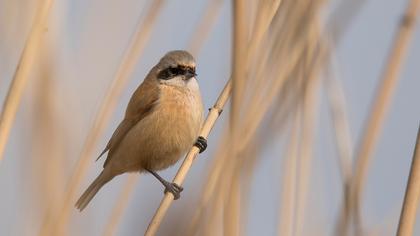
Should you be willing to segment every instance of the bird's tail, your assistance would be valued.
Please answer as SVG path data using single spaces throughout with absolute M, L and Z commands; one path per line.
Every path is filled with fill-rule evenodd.
M 91 184 L 85 191 L 81 196 L 74 206 L 81 211 L 84 209 L 97 193 L 102 187 L 104 185 L 108 182 L 114 177 L 110 176 L 102 171 L 101 173 Z

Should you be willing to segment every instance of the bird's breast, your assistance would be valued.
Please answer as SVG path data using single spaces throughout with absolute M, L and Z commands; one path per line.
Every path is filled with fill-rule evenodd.
M 177 162 L 182 155 L 190 149 L 197 139 L 203 120 L 203 107 L 201 98 L 199 93 L 186 89 L 178 89 L 167 86 L 162 86 L 160 94 L 159 100 L 151 115 L 147 118 L 150 125 L 148 129 L 152 129 L 153 135 L 148 136 L 155 141 L 149 140 L 156 147 L 144 165 L 155 170 L 163 169 Z
M 203 120 L 203 107 L 200 94 L 198 90 L 187 88 L 175 88 L 172 86 L 160 85 L 159 98 L 151 112 L 134 126 L 124 138 L 115 154 L 117 157 L 113 158 L 115 163 L 111 163 L 116 172 L 124 170 L 128 170 L 132 171 L 145 169 L 156 170 L 164 169 L 176 163 L 182 155 L 190 149 L 198 137 Z
M 161 94 L 158 105 L 156 108 L 156 114 L 158 117 L 160 129 L 167 134 L 168 142 L 172 142 L 183 149 L 190 147 L 197 137 L 203 121 L 203 107 L 200 93 L 187 88 L 180 89 L 167 86 L 163 86 L 161 90 Z

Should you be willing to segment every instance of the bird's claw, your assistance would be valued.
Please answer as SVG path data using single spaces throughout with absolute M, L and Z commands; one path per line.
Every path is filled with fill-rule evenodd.
M 199 153 L 201 153 L 206 150 L 207 146 L 207 141 L 204 137 L 200 136 L 197 139 L 196 143 L 194 145 L 199 148 Z
M 164 193 L 171 192 L 173 194 L 174 198 L 174 200 L 176 200 L 180 198 L 180 194 L 183 190 L 183 187 L 179 186 L 178 184 L 174 183 L 167 182 L 165 185 L 165 188 Z

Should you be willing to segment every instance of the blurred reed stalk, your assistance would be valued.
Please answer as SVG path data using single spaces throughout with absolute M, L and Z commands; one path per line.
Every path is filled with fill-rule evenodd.
M 291 236 L 295 235 L 294 231 L 295 227 L 294 223 L 295 221 L 294 209 L 296 208 L 296 188 L 298 156 L 299 148 L 299 144 L 301 129 L 301 116 L 299 107 L 293 116 L 293 122 L 289 137 L 289 142 L 286 147 L 286 153 L 284 156 L 284 162 L 282 170 L 281 200 L 279 206 L 279 220 L 278 227 L 277 231 L 279 236 Z
M 129 200 L 134 191 L 135 186 L 138 181 L 139 175 L 136 173 L 130 173 L 125 184 L 124 185 L 120 195 L 116 201 L 116 203 L 113 208 L 111 212 L 110 216 L 107 222 L 103 235 L 110 236 L 114 235 L 116 234 L 118 225 L 129 202 Z
M 331 117 L 333 123 L 336 148 L 339 160 L 339 165 L 342 177 L 343 185 L 343 198 L 334 231 L 334 235 L 339 235 L 343 236 L 348 235 L 351 222 L 350 200 L 351 184 L 353 173 L 353 142 L 350 133 L 350 127 L 346 110 L 345 93 L 344 95 L 343 87 L 339 80 L 336 79 L 337 75 L 333 74 L 328 74 L 324 81 Z M 326 29 L 330 37 L 329 45 L 336 47 L 341 42 L 342 37 L 353 21 L 354 18 L 360 10 L 365 2 L 364 0 L 355 0 L 353 1 L 340 1 L 339 4 L 332 13 L 327 21 Z M 336 61 L 334 57 L 332 62 Z
M 231 112 L 229 118 L 229 128 L 228 139 L 230 143 L 229 149 L 225 150 L 230 158 L 225 160 L 225 168 L 224 175 L 229 182 L 225 186 L 227 187 L 223 209 L 224 209 L 223 215 L 224 219 L 223 230 L 223 235 L 231 235 L 233 236 L 240 235 L 241 211 L 241 202 L 240 175 L 239 169 L 235 168 L 235 161 L 239 155 L 239 150 L 238 145 L 241 137 L 239 131 L 241 119 L 240 115 L 242 102 L 247 78 L 246 76 L 247 62 L 247 57 L 248 27 L 253 21 L 249 20 L 249 7 L 248 10 L 246 0 L 234 0 L 232 7 L 233 22 L 232 61 L 231 65 L 232 75 L 232 99 L 230 108 Z
M 112 82 L 107 92 L 93 123 L 93 127 L 89 132 L 83 147 L 83 149 L 75 168 L 75 171 L 70 178 L 65 199 L 63 201 L 60 208 L 57 209 L 51 208 L 45 217 L 40 233 L 40 235 L 61 235 L 66 231 L 65 228 L 68 224 L 69 216 L 82 180 L 86 173 L 94 151 L 100 138 L 110 119 L 117 104 L 117 101 L 126 85 L 131 74 L 142 53 L 145 46 L 151 34 L 152 30 L 163 4 L 163 0 L 158 0 L 152 2 L 143 21 L 138 24 L 133 38 L 125 53 L 124 57 Z
M 312 165 L 314 142 L 315 132 L 315 128 L 317 117 L 319 94 L 319 79 L 317 74 L 308 73 L 308 85 L 303 102 L 301 139 L 300 142 L 300 154 L 298 160 L 298 164 L 297 195 L 295 213 L 295 229 L 294 231 L 295 235 L 303 235 L 304 223 L 307 206 L 308 190 L 310 186 L 310 176 L 312 172 Z
M 342 0 L 343 1 L 338 1 L 338 5 L 334 11 L 331 14 L 327 22 L 327 29 L 332 39 L 334 45 L 336 45 L 340 42 L 342 37 L 353 21 L 354 18 L 357 14 L 363 5 L 367 0 L 354 0 L 350 1 Z
M 205 8 L 205 12 L 196 27 L 192 37 L 189 43 L 188 42 L 189 47 L 188 51 L 194 56 L 196 57 L 199 53 L 202 48 L 204 43 L 208 37 L 220 13 L 224 0 L 210 0 Z
M 209 1 L 202 18 L 198 23 L 196 27 L 192 37 L 189 43 L 188 42 L 189 47 L 188 51 L 196 57 L 201 49 L 217 19 L 219 15 L 222 6 L 223 0 L 217 0 L 213 1 Z M 114 235 L 121 220 L 123 213 L 126 209 L 129 203 L 130 195 L 134 192 L 135 184 L 137 176 L 131 174 L 123 187 L 123 190 L 119 198 L 116 202 L 108 220 L 107 226 L 104 232 L 105 235 Z
M 361 202 L 364 186 L 366 182 L 369 165 L 377 142 L 380 136 L 381 130 L 391 103 L 395 89 L 396 89 L 400 71 L 414 30 L 415 21 L 420 5 L 420 0 L 410 0 L 405 11 L 394 39 L 393 44 L 377 89 L 376 94 L 371 107 L 369 116 L 365 124 L 359 145 L 357 149 L 353 179 L 351 190 L 350 203 L 350 208 L 355 221 L 355 225 L 356 235 L 363 235 L 363 228 L 361 216 Z
M 327 94 L 328 103 L 329 107 L 334 130 L 335 142 L 336 149 L 338 156 L 338 160 L 342 179 L 344 183 L 348 183 L 350 180 L 352 172 L 352 159 L 353 153 L 352 147 L 353 147 L 351 135 L 350 130 L 350 123 L 348 119 L 347 110 L 347 104 L 344 93 L 342 83 L 338 80 L 336 75 L 327 75 L 323 81 L 324 86 Z
M 7 142 L 19 104 L 29 76 L 38 53 L 41 40 L 51 8 L 53 4 L 53 0 L 43 0 L 40 4 L 28 37 L 25 43 L 25 45 L 19 61 L 11 84 L 6 97 L 0 117 L 0 162 L 1 162 Z
M 409 236 L 413 235 L 413 231 L 416 220 L 416 215 L 419 203 L 420 197 L 420 127 L 419 125 L 417 136 L 416 143 L 411 166 L 410 173 L 407 185 L 406 192 L 402 209 L 399 223 L 397 232 L 397 236 Z
M 299 146 L 300 154 L 298 160 L 298 165 L 297 194 L 294 230 L 295 235 L 303 235 L 304 224 L 305 220 L 305 214 L 308 207 L 306 202 L 308 197 L 308 190 L 310 186 L 310 178 L 312 171 L 312 165 L 314 142 L 316 131 L 316 123 L 318 114 L 319 106 L 318 102 L 319 98 L 320 79 L 319 78 L 321 70 L 326 62 L 327 56 L 326 46 L 321 39 L 319 17 L 320 7 L 322 6 L 320 1 L 314 1 L 307 5 L 307 12 L 302 14 L 309 19 L 306 23 L 307 27 L 307 44 L 302 58 L 303 64 L 302 73 L 307 82 L 303 96 L 302 125 L 300 147 Z
M 216 181 L 220 174 L 221 170 L 221 166 L 214 162 L 213 163 L 213 167 L 210 167 L 213 171 L 209 173 L 208 179 L 213 181 L 208 181 L 201 192 L 200 202 L 197 205 L 196 209 L 193 213 L 193 218 L 192 216 L 191 222 L 184 235 L 197 235 L 199 232 L 199 222 L 203 215 L 206 209 L 208 208 L 210 199 L 212 193 L 216 187 Z M 217 224 L 215 220 L 216 217 L 208 217 L 208 223 L 203 227 L 207 226 L 208 230 L 214 230 L 217 228 L 211 227 Z M 218 206 L 222 204 L 223 200 L 223 194 L 219 194 L 220 197 L 216 199 Z M 217 157 L 221 156 L 225 157 L 224 152 L 223 154 L 219 148 L 214 156 Z M 218 211 L 214 211 L 215 215 L 220 215 L 222 212 L 222 207 L 218 207 Z M 226 145 L 227 143 L 226 136 L 223 137 L 226 138 L 221 140 L 221 145 Z M 208 235 L 204 233 L 209 232 L 204 229 L 204 232 L 199 235 Z
M 303 92 L 308 86 L 309 81 L 313 80 L 326 63 L 320 49 L 321 41 L 316 18 L 321 5 L 321 1 L 292 1 L 284 0 L 276 3 L 281 7 L 275 10 L 270 6 L 265 8 L 271 10 L 261 14 L 263 3 L 255 14 L 250 13 L 247 18 L 249 25 L 254 25 L 250 35 L 250 42 L 247 46 L 245 64 L 241 64 L 241 69 L 246 72 L 240 80 L 237 96 L 240 97 L 237 111 L 231 110 L 231 113 L 237 112 L 238 119 L 234 119 L 235 131 L 240 139 L 240 143 L 234 140 L 231 133 L 227 133 L 221 138 L 223 146 L 219 148 L 213 164 L 209 170 L 210 174 L 204 187 L 203 193 L 193 218 L 192 226 L 186 235 L 195 235 L 204 228 L 203 235 L 210 235 L 222 227 L 222 231 L 226 233 L 240 234 L 247 211 L 250 181 L 260 160 L 259 152 L 276 136 L 282 132 L 282 128 L 297 108 L 297 104 L 304 100 Z M 270 20 L 259 21 L 251 17 L 255 16 Z M 233 156 L 231 149 L 237 149 L 238 155 Z M 235 207 L 225 207 L 231 203 L 235 203 Z M 263 32 L 262 35 L 254 35 L 253 32 Z M 268 16 L 273 13 L 273 20 Z M 240 211 L 236 210 L 239 204 Z
M 352 141 L 347 113 L 347 107 L 342 86 L 339 80 L 333 76 L 327 76 L 324 82 L 327 94 L 331 116 L 334 128 L 335 143 L 341 175 L 343 183 L 342 200 L 342 207 L 340 210 L 334 231 L 334 235 L 341 235 L 343 236 L 348 235 L 349 226 L 351 217 L 350 216 L 350 210 L 348 205 L 352 172 L 352 159 L 353 153 L 352 149 L 353 145 Z
M 29 199 L 32 207 L 30 212 L 35 213 L 35 215 L 27 214 L 27 221 L 32 224 L 36 223 L 38 228 L 40 221 L 39 217 L 47 209 L 52 206 L 57 208 L 61 202 L 58 200 L 64 198 L 63 191 L 64 193 L 66 166 L 65 157 L 68 150 L 66 150 L 70 142 L 66 138 L 68 132 L 67 128 L 71 121 L 64 111 L 59 94 L 57 83 L 55 70 L 56 66 L 55 61 L 56 52 L 53 40 L 48 36 L 40 48 L 40 57 L 36 63 L 40 68 L 40 73 L 31 81 L 31 85 L 28 90 L 34 90 L 32 109 L 32 133 L 30 136 L 32 146 L 27 154 L 28 158 L 28 162 L 24 167 L 24 172 L 28 175 L 27 179 L 33 179 L 36 184 L 29 187 L 26 196 L 30 196 Z M 33 226 L 26 229 L 35 229 Z M 33 219 L 39 219 L 37 222 Z
M 192 222 L 188 228 L 186 235 L 196 235 L 200 226 L 200 222 L 204 216 L 205 210 L 208 206 L 215 188 L 218 188 L 219 196 L 226 196 L 223 194 L 226 190 L 226 182 L 217 183 L 222 175 L 222 165 L 224 165 L 225 161 L 229 156 L 225 151 L 232 145 L 227 141 L 231 139 L 226 134 L 222 140 L 223 147 L 220 147 L 216 155 L 216 159 L 213 164 L 209 169 L 211 170 L 209 174 L 208 179 L 203 189 L 202 196 L 200 197 L 200 201 L 192 218 Z M 277 0 L 278 1 L 273 1 L 269 4 L 260 2 L 256 11 L 257 18 L 250 41 L 248 45 L 249 49 L 246 56 L 246 68 L 250 64 L 254 63 L 255 61 L 251 59 L 261 45 L 264 35 L 268 29 L 271 22 L 280 5 L 281 1 Z M 223 197 L 218 197 L 215 200 L 215 209 L 219 209 L 212 212 L 209 217 L 209 224 L 204 224 L 203 227 L 204 228 L 203 233 L 206 235 L 211 235 L 212 230 L 214 231 L 218 224 L 215 217 L 223 212 L 218 210 L 222 209 Z

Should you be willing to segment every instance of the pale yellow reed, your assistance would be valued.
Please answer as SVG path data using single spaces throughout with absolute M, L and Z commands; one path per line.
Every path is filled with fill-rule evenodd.
M 109 89 L 106 93 L 105 97 L 97 114 L 95 120 L 84 144 L 83 149 L 77 164 L 75 171 L 72 175 L 66 192 L 66 196 L 59 209 L 51 209 L 45 218 L 41 230 L 40 235 L 50 235 L 65 234 L 65 229 L 68 224 L 70 211 L 73 207 L 77 192 L 90 164 L 93 159 L 94 153 L 98 140 L 103 132 L 111 117 L 113 111 L 117 104 L 117 99 L 121 94 L 126 85 L 131 74 L 137 62 L 140 57 L 151 34 L 151 32 L 164 2 L 160 0 L 152 2 L 143 22 L 137 25 L 136 32 L 129 46 Z
M 412 161 L 408 182 L 400 219 L 398 227 L 397 236 L 409 236 L 413 235 L 413 231 L 415 224 L 416 216 L 420 198 L 420 125 L 419 127 L 416 142 L 415 148 L 413 156 Z
M 396 89 L 400 71 L 414 30 L 415 21 L 420 5 L 420 0 L 410 0 L 408 4 L 400 25 L 396 34 L 383 72 L 373 101 L 369 116 L 364 126 L 362 137 L 357 150 L 356 158 L 355 171 L 353 179 L 353 187 L 351 193 L 351 209 L 355 218 L 357 234 L 362 236 L 363 232 L 363 228 L 361 216 L 361 201 L 364 187 L 366 180 L 369 165 L 374 153 L 375 146 L 378 141 L 381 131 L 384 122 L 392 100 L 395 89 Z
M 0 162 L 3 158 L 3 155 L 18 107 L 27 81 L 33 68 L 34 63 L 38 53 L 42 35 L 46 26 L 50 11 L 54 1 L 52 0 L 46 0 L 41 2 L 29 35 L 27 39 L 17 67 L 10 87 L 7 94 L 0 117 Z

